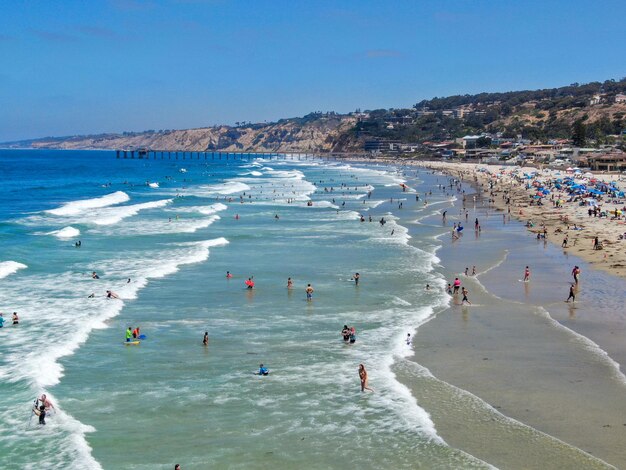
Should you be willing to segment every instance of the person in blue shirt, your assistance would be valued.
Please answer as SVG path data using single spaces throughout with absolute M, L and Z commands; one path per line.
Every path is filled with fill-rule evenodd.
M 259 373 L 259 375 L 265 376 L 269 375 L 269 370 L 262 364 L 260 364 Z
M 0 313 L 0 328 L 2 328 L 5 320 L 2 315 L 2 313 Z

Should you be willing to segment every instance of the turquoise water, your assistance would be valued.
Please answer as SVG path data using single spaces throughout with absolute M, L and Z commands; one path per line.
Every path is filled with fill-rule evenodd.
M 414 198 L 422 182 L 388 167 L 366 168 L 344 163 L 293 160 L 288 156 L 271 160 L 117 160 L 112 152 L 0 151 L 2 173 L 0 236 L 0 311 L 19 311 L 22 323 L 1 329 L 0 462 L 3 468 L 147 469 L 172 468 L 177 461 L 185 468 L 335 468 L 352 465 L 364 468 L 485 468 L 484 463 L 443 443 L 428 415 L 392 373 L 394 361 L 411 353 L 404 339 L 446 302 L 443 277 L 434 270 L 439 231 L 415 226 L 410 234 L 403 222 L 449 204 L 449 195 L 432 195 L 426 208 Z M 44 428 L 29 420 L 32 400 L 45 391 L 58 408 Z M 139 346 L 124 346 L 124 331 L 137 325 L 147 337 Z M 361 362 L 368 368 L 373 393 L 361 393 L 356 369 Z M 356 344 L 344 345 L 339 332 L 344 324 L 356 327 Z M 315 290 L 312 301 L 307 303 L 304 289 L 309 282 Z M 261 362 L 271 369 L 268 377 L 255 375 Z M 253 275 L 256 287 L 246 290 L 244 281 Z M 105 290 L 113 290 L 121 299 L 106 299 Z M 202 347 L 203 332 L 209 331 L 209 347 Z M 362 275 L 358 287 L 350 278 L 356 271 Z M 293 279 L 294 289 L 286 289 L 288 276 Z M 410 190 L 403 192 L 399 184 L 405 181 Z

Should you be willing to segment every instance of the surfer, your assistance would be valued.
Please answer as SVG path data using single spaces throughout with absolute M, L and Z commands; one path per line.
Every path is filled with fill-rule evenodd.
M 208 333 L 209 332 L 205 331 L 203 339 L 203 341 L 202 341 L 204 346 L 208 346 L 208 340 L 209 342 Z
M 125 336 L 126 342 L 130 342 L 132 337 L 132 332 L 131 327 L 127 327 L 129 328 L 126 330 Z
M 355 285 L 357 285 L 359 284 L 360 274 L 358 272 L 353 275 L 353 279 L 355 283 Z
M 314 291 L 313 286 L 312 288 L 311 284 L 308 284 L 305 290 L 307 299 L 307 301 L 311 301 L 312 299 L 312 295 Z
M 259 374 L 257 375 L 265 376 L 269 375 L 269 370 L 262 364 L 260 364 L 259 369 Z
M 95 298 L 95 293 L 91 293 L 88 297 L 89 298 Z
M 33 413 L 39 417 L 39 425 L 46 425 L 45 419 L 46 415 L 46 410 L 44 405 L 41 405 L 37 410 L 37 407 L 33 408 Z
M 120 297 L 115 293 L 113 291 L 107 290 L 106 293 L 107 293 L 106 297 L 109 299 L 119 299 Z
M 132 335 L 134 339 L 135 339 L 139 338 L 140 334 L 140 330 L 139 327 L 137 327 L 132 331 Z
M 372 392 L 375 391 L 369 387 L 368 384 L 368 375 L 364 365 L 363 364 L 359 364 L 359 374 L 361 386 L 361 391 L 368 390 Z
M 524 277 L 523 282 L 528 282 L 530 279 L 530 273 L 529 266 L 526 266 L 524 274 Z
M 18 325 L 19 323 L 19 318 L 17 312 L 13 312 L 12 317 L 12 324 L 14 325 Z

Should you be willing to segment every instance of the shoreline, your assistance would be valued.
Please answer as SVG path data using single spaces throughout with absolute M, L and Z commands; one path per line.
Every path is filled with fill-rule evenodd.
M 437 252 L 442 272 L 451 281 L 457 274 L 469 288 L 474 306 L 460 306 L 457 298 L 418 329 L 411 360 L 427 373 L 401 375 L 401 380 L 432 416 L 438 433 L 451 445 L 503 468 L 543 468 L 539 463 L 551 462 L 550 468 L 611 468 L 611 464 L 621 467 L 626 459 L 618 444 L 624 439 L 623 407 L 624 382 L 615 376 L 611 361 L 625 364 L 626 352 L 613 333 L 626 330 L 626 322 L 617 314 L 611 317 L 609 309 L 616 309 L 606 296 L 621 283 L 620 279 L 583 266 L 583 300 L 575 305 L 563 303 L 561 297 L 562 271 L 572 253 L 563 252 L 554 244 L 537 243 L 517 220 L 506 223 L 489 200 L 492 196 L 481 191 L 480 182 L 466 178 L 463 186 L 469 185 L 478 192 L 474 208 L 468 209 L 486 225 L 482 235 L 466 233 L 460 242 L 445 241 Z M 530 285 L 516 283 L 520 263 L 530 264 L 535 277 Z M 496 422 L 513 421 L 513 430 L 508 437 L 482 424 L 487 420 Z M 449 229 L 463 203 L 460 194 L 448 209 L 450 221 L 442 224 Z M 420 389 L 433 383 L 448 404 L 444 406 Z M 463 276 L 463 266 L 479 264 L 478 276 Z M 434 213 L 419 223 L 441 226 L 441 216 Z M 525 467 L 512 455 L 523 448 L 529 464 Z M 608 287 L 594 291 L 594 286 L 607 279 L 611 281 Z M 457 400 L 472 403 L 472 411 L 456 405 Z M 448 409 L 455 409 L 463 424 L 449 414 Z
M 590 217 L 586 214 L 587 208 L 571 204 L 556 208 L 548 203 L 542 206 L 530 205 L 528 201 L 535 191 L 532 187 L 528 190 L 516 180 L 505 175 L 499 182 L 489 173 L 477 170 L 488 166 L 469 163 L 424 162 L 416 165 L 442 172 L 466 182 L 471 178 L 475 184 L 477 191 L 489 198 L 490 206 L 496 210 L 511 216 L 522 222 L 533 221 L 535 225 L 527 229 L 535 234 L 542 230 L 539 224 L 544 225 L 547 232 L 546 240 L 558 247 L 562 246 L 564 237 L 568 236 L 568 243 L 564 251 L 579 257 L 598 269 L 626 279 L 626 240 L 618 240 L 619 235 L 626 233 L 626 223 L 622 220 L 613 221 L 607 218 Z M 593 250 L 593 240 L 597 235 L 603 245 L 603 250 Z M 622 198 L 622 204 L 612 205 L 610 211 L 615 206 L 622 207 L 625 203 Z M 558 176 L 559 172 L 551 171 L 550 176 Z M 521 172 L 535 170 L 531 168 L 522 168 Z M 508 194 L 511 204 L 507 205 L 505 198 Z M 490 182 L 495 182 L 492 191 L 489 187 Z

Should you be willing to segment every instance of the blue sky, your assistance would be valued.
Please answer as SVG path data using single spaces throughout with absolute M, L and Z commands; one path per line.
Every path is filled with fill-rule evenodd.
M 422 99 L 453 94 L 543 88 L 626 76 L 626 1 L 543 0 L 539 1 L 421 0 L 387 1 L 179 0 L 39 1 L 1 0 L 0 9 L 0 141 L 56 135 L 198 127 L 246 120 L 255 122 L 302 115 L 315 110 L 345 112 L 353 110 L 411 106 Z

